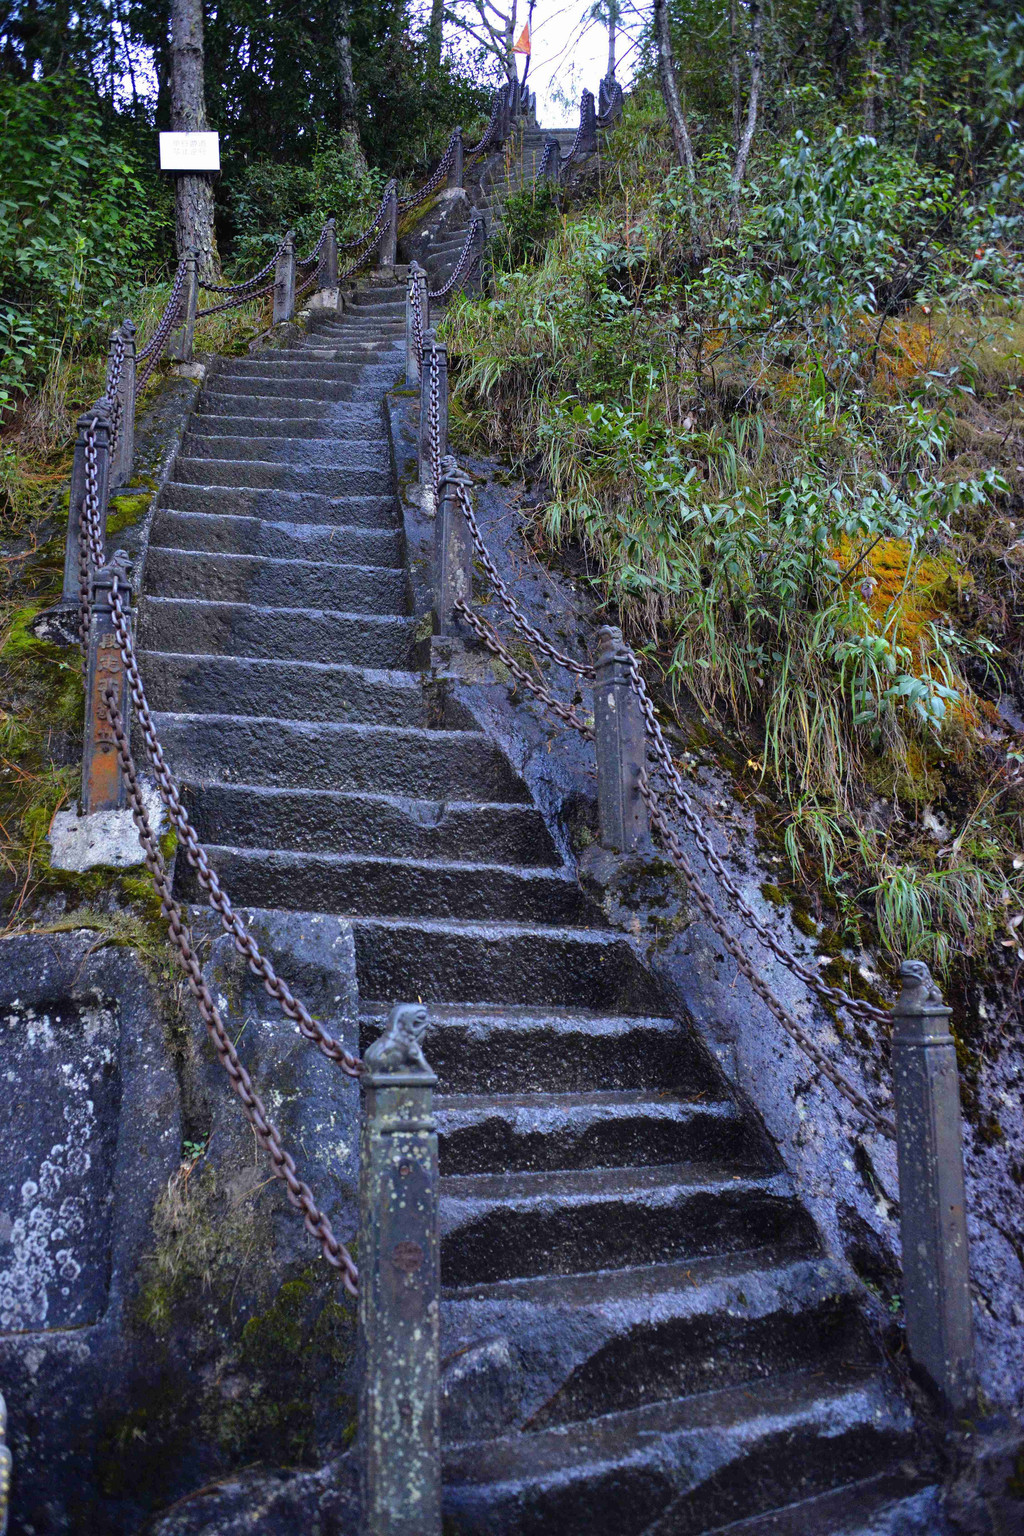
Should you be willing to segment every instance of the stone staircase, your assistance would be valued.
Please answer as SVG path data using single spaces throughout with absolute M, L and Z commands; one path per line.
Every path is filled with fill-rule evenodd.
M 821 1252 L 815 1230 L 769 1144 L 624 939 L 585 898 L 519 776 L 471 716 L 428 690 L 410 663 L 414 634 L 381 394 L 400 379 L 403 290 L 368 284 L 344 314 L 316 312 L 298 343 L 219 363 L 206 384 L 152 529 L 140 615 L 144 673 L 165 749 L 214 864 L 237 905 L 344 914 L 353 919 L 365 1049 L 392 1001 L 419 998 L 430 1005 L 429 1057 L 440 1079 L 446 1531 L 494 1536 L 670 1536 L 727 1530 L 737 1536 L 935 1530 L 916 1521 L 918 1486 L 899 1468 L 912 1449 L 912 1421 L 870 1344 L 848 1276 Z M 178 863 L 180 895 L 197 898 L 190 871 Z

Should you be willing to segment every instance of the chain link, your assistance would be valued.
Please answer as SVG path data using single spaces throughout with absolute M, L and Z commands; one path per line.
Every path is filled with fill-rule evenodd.
M 586 738 L 592 740 L 594 736 L 593 727 L 576 713 L 573 707 L 558 699 L 544 686 L 531 677 L 502 643 L 493 628 L 460 598 L 453 606 L 453 610 L 470 626 L 489 650 L 499 658 L 517 680 L 562 720 Z
M 417 206 L 428 197 L 447 176 L 454 159 L 456 146 L 461 129 L 456 127 L 452 132 L 443 155 L 428 179 L 417 191 L 398 201 L 398 207 L 403 212 Z
M 436 352 L 432 350 L 430 356 L 430 373 L 428 397 L 428 421 L 430 474 L 435 510 L 439 504 L 441 473 L 440 430 L 440 383 L 439 370 L 436 364 Z
M 245 281 L 227 284 L 209 283 L 199 279 L 198 287 L 205 291 L 213 293 L 241 293 L 258 285 L 261 280 L 273 270 L 281 253 L 285 249 L 286 241 L 282 240 L 275 252 L 262 268 Z
M 447 297 L 464 275 L 469 275 L 469 271 L 476 266 L 476 262 L 470 260 L 474 250 L 476 239 L 476 222 L 471 220 L 465 242 L 455 269 L 439 290 L 429 290 L 429 298 L 438 301 Z

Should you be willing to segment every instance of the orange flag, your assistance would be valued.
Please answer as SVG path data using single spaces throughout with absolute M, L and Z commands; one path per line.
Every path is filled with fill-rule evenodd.
M 513 49 L 513 53 L 517 53 L 524 54 L 528 56 L 531 54 L 531 44 L 529 24 L 527 23 L 524 27 Z

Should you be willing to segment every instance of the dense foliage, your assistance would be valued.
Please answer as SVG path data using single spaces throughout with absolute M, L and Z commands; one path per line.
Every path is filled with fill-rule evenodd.
M 722 7 L 676 7 L 680 66 L 699 158 L 694 184 L 674 161 L 656 89 L 636 90 L 596 187 L 583 189 L 552 232 L 547 208 L 528 194 L 512 201 L 504 242 L 511 255 L 489 301 L 463 304 L 445 323 L 455 365 L 462 432 L 542 472 L 535 535 L 539 547 L 576 550 L 589 580 L 676 690 L 696 701 L 713 731 L 722 731 L 752 800 L 771 808 L 771 828 L 795 881 L 812 873 L 823 882 L 837 933 L 856 943 L 873 931 L 897 954 L 921 954 L 946 969 L 959 957 L 1005 952 L 1015 966 L 1024 889 L 1024 744 L 1006 723 L 1019 706 L 1024 617 L 1016 591 L 1024 550 L 1017 533 L 1024 477 L 1021 409 L 1024 271 L 1020 259 L 1024 19 L 941 8 L 911 41 L 907 72 L 872 76 L 874 135 L 863 132 L 865 78 L 853 59 L 831 60 L 829 34 L 801 55 L 785 38 L 804 12 L 776 12 L 771 93 L 752 162 L 738 234 L 727 226 L 732 161 L 727 72 L 691 40 Z

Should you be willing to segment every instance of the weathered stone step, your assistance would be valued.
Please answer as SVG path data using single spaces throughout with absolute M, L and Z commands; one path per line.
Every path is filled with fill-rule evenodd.
M 141 645 L 145 649 L 170 652 L 183 649 L 189 654 L 213 654 L 342 663 L 382 668 L 404 668 L 407 663 L 415 625 L 410 618 L 340 613 L 311 609 L 258 608 L 248 604 L 215 603 L 196 599 L 146 597 L 142 605 Z
M 198 786 L 189 791 L 189 802 L 199 835 L 205 841 L 222 841 L 238 847 L 274 847 L 314 853 L 326 848 L 336 853 L 372 851 L 416 859 L 443 858 L 496 859 L 509 864 L 550 867 L 559 862 L 542 817 L 532 805 L 419 800 L 394 795 L 332 791 L 295 791 L 263 786 Z M 396 719 L 392 723 L 423 723 L 418 718 Z M 401 690 L 396 690 L 395 709 L 399 709 Z
M 953 1536 L 953 1531 L 943 1512 L 943 1489 L 923 1479 L 893 1471 L 855 1482 L 781 1509 L 717 1527 L 706 1536 Z
M 429 915 L 433 917 L 508 919 L 554 924 L 586 921 L 591 908 L 574 879 L 561 870 L 504 867 L 490 863 L 449 863 L 438 860 L 414 860 L 369 854 L 306 853 L 270 848 L 232 848 L 210 844 L 208 852 L 234 899 L 245 906 L 259 901 L 276 908 L 329 912 L 342 915 Z M 199 894 L 193 878 L 183 866 L 181 892 L 190 901 Z
M 446 1292 L 442 1307 L 442 1351 L 452 1362 L 442 1383 L 445 1440 L 480 1439 L 480 1396 L 459 1354 L 499 1335 L 505 1346 L 501 1358 L 488 1360 L 492 1389 L 484 1400 L 490 1411 L 489 1434 L 500 1434 L 525 1427 L 532 1431 L 734 1386 L 818 1365 L 867 1364 L 869 1350 L 848 1273 L 824 1256 L 768 1247 L 726 1256 L 567 1276 L 544 1276 Z M 495 1398 L 501 1401 L 500 1418 L 492 1412 Z M 561 1348 L 551 1351 L 552 1338 L 561 1340 Z
M 516 1006 L 586 1009 L 608 1013 L 658 1014 L 664 1001 L 627 941 L 620 935 L 589 929 L 544 928 L 518 924 L 369 919 L 354 924 L 360 993 L 364 999 L 419 998 L 430 1005 L 460 999 L 512 1014 Z M 499 1091 L 513 1090 L 517 1071 L 527 1072 L 527 1063 L 507 1060 Z M 537 1088 L 571 1086 L 569 1082 L 537 1082 Z M 449 1058 L 445 1086 L 455 1087 Z
M 164 744 L 181 777 L 206 782 L 242 782 L 300 788 L 387 791 L 425 799 L 467 798 L 467 790 L 494 800 L 526 800 L 526 789 L 488 737 L 474 732 L 428 731 L 411 728 L 342 723 L 284 721 L 263 717 L 182 713 L 158 715 Z
M 306 464 L 282 464 L 277 461 L 191 458 L 180 455 L 174 468 L 178 482 L 205 485 L 215 484 L 266 491 L 279 490 L 308 491 L 330 496 L 351 494 L 384 496 L 391 490 L 391 469 L 384 464 L 374 467 L 346 466 L 340 462 L 328 465 Z M 344 445 L 338 444 L 339 457 L 344 451 Z
M 401 615 L 406 607 L 406 577 L 402 569 L 342 564 L 306 560 L 205 552 L 151 546 L 147 557 L 146 590 L 160 597 L 190 597 L 216 602 L 246 603 L 265 607 L 294 608 L 303 605 L 379 615 Z
M 416 676 L 403 672 L 306 662 L 149 651 L 141 656 L 150 703 L 162 712 L 222 713 L 228 708 L 233 715 L 278 716 L 283 719 L 342 721 L 423 727 L 427 724 L 422 694 Z M 276 838 L 269 838 L 266 846 L 278 846 Z M 230 842 L 234 839 L 221 836 L 214 841 Z
M 270 519 L 281 522 L 328 527 L 343 526 L 395 530 L 397 525 L 394 493 L 332 496 L 318 492 L 171 481 L 161 494 L 161 505 L 167 509 L 201 516 L 207 514 Z
M 738 1175 L 717 1166 L 685 1165 L 443 1177 L 441 1184 L 442 1271 L 448 1286 L 474 1285 L 523 1276 L 628 1267 L 751 1249 L 773 1243 L 814 1245 L 814 1226 L 794 1198 L 788 1174 Z
M 219 370 L 217 377 L 220 383 L 234 387 L 236 381 L 262 377 L 272 378 L 279 381 L 303 380 L 321 383 L 358 382 L 377 385 L 380 390 L 387 388 L 394 375 L 394 362 L 337 362 L 325 359 L 288 358 L 275 352 L 248 359 L 234 359 Z
M 349 413 L 364 413 L 359 419 L 380 421 L 379 404 L 346 402 L 344 414 L 338 411 L 339 402 L 310 398 L 294 398 L 278 395 L 261 396 L 253 393 L 236 393 L 228 389 L 218 390 L 215 377 L 200 396 L 193 420 L 205 420 L 210 417 L 224 421 L 242 419 L 281 421 L 287 434 L 287 419 L 311 421 L 319 427 L 332 406 L 341 426 L 349 419 Z
M 220 412 L 208 408 L 194 412 L 188 432 L 198 434 L 208 433 L 216 437 L 232 435 L 244 438 L 255 437 L 266 439 L 314 439 L 322 436 L 327 424 L 324 407 L 318 415 L 289 417 L 272 414 L 254 414 L 251 408 L 251 397 L 242 397 L 247 408 L 240 413 Z M 370 425 L 368 421 L 354 436 L 363 437 L 369 435 L 365 428 Z
M 294 402 L 328 402 L 355 401 L 368 404 L 372 400 L 379 401 L 383 386 L 368 391 L 352 380 L 296 378 L 287 378 L 265 370 L 262 374 L 253 375 L 236 373 L 229 376 L 218 374 L 207 398 L 214 400 L 226 396 L 254 395 L 266 399 L 273 397 Z
M 396 567 L 405 570 L 401 562 L 401 538 L 396 530 L 279 521 L 246 516 L 183 512 L 171 509 L 159 509 L 154 519 L 151 538 L 154 545 L 239 555 L 258 555 L 280 559 L 304 559 L 346 564 Z
M 697 1536 L 729 1519 L 759 1513 L 890 1467 L 908 1444 L 908 1419 L 891 1408 L 875 1374 L 862 1369 L 837 1367 L 828 1372 L 814 1371 L 605 1416 L 566 1428 L 520 1434 L 451 1449 L 444 1458 L 446 1516 L 463 1536 L 549 1536 L 554 1529 L 566 1536 Z
M 430 1008 L 429 1058 L 448 1094 L 507 1094 L 513 1092 L 587 1092 L 598 1082 L 604 1089 L 649 1092 L 666 1088 L 697 1093 L 711 1089 L 708 1063 L 695 1052 L 687 1029 L 672 1017 L 605 1014 L 579 1008 L 552 1008 L 506 1005 L 432 1004 Z M 383 1025 L 383 1013 L 366 1007 L 361 1022 L 364 1050 Z
M 441 1170 L 446 1176 L 517 1170 L 549 1170 L 694 1162 L 728 1162 L 733 1166 L 757 1166 L 760 1146 L 747 1135 L 746 1120 L 731 1100 L 704 1101 L 685 1098 L 663 1089 L 656 1095 L 638 1090 L 601 1090 L 599 1080 L 595 1090 L 585 1094 L 555 1093 L 443 1096 L 436 1101 L 441 1142 Z
M 390 468 L 388 444 L 383 429 L 377 435 L 339 440 L 334 436 L 300 437 L 293 440 L 274 435 L 254 433 L 246 437 L 236 434 L 220 435 L 209 430 L 208 420 L 201 420 L 184 436 L 183 453 L 191 459 L 270 462 L 280 465 L 326 465 L 347 468 Z

